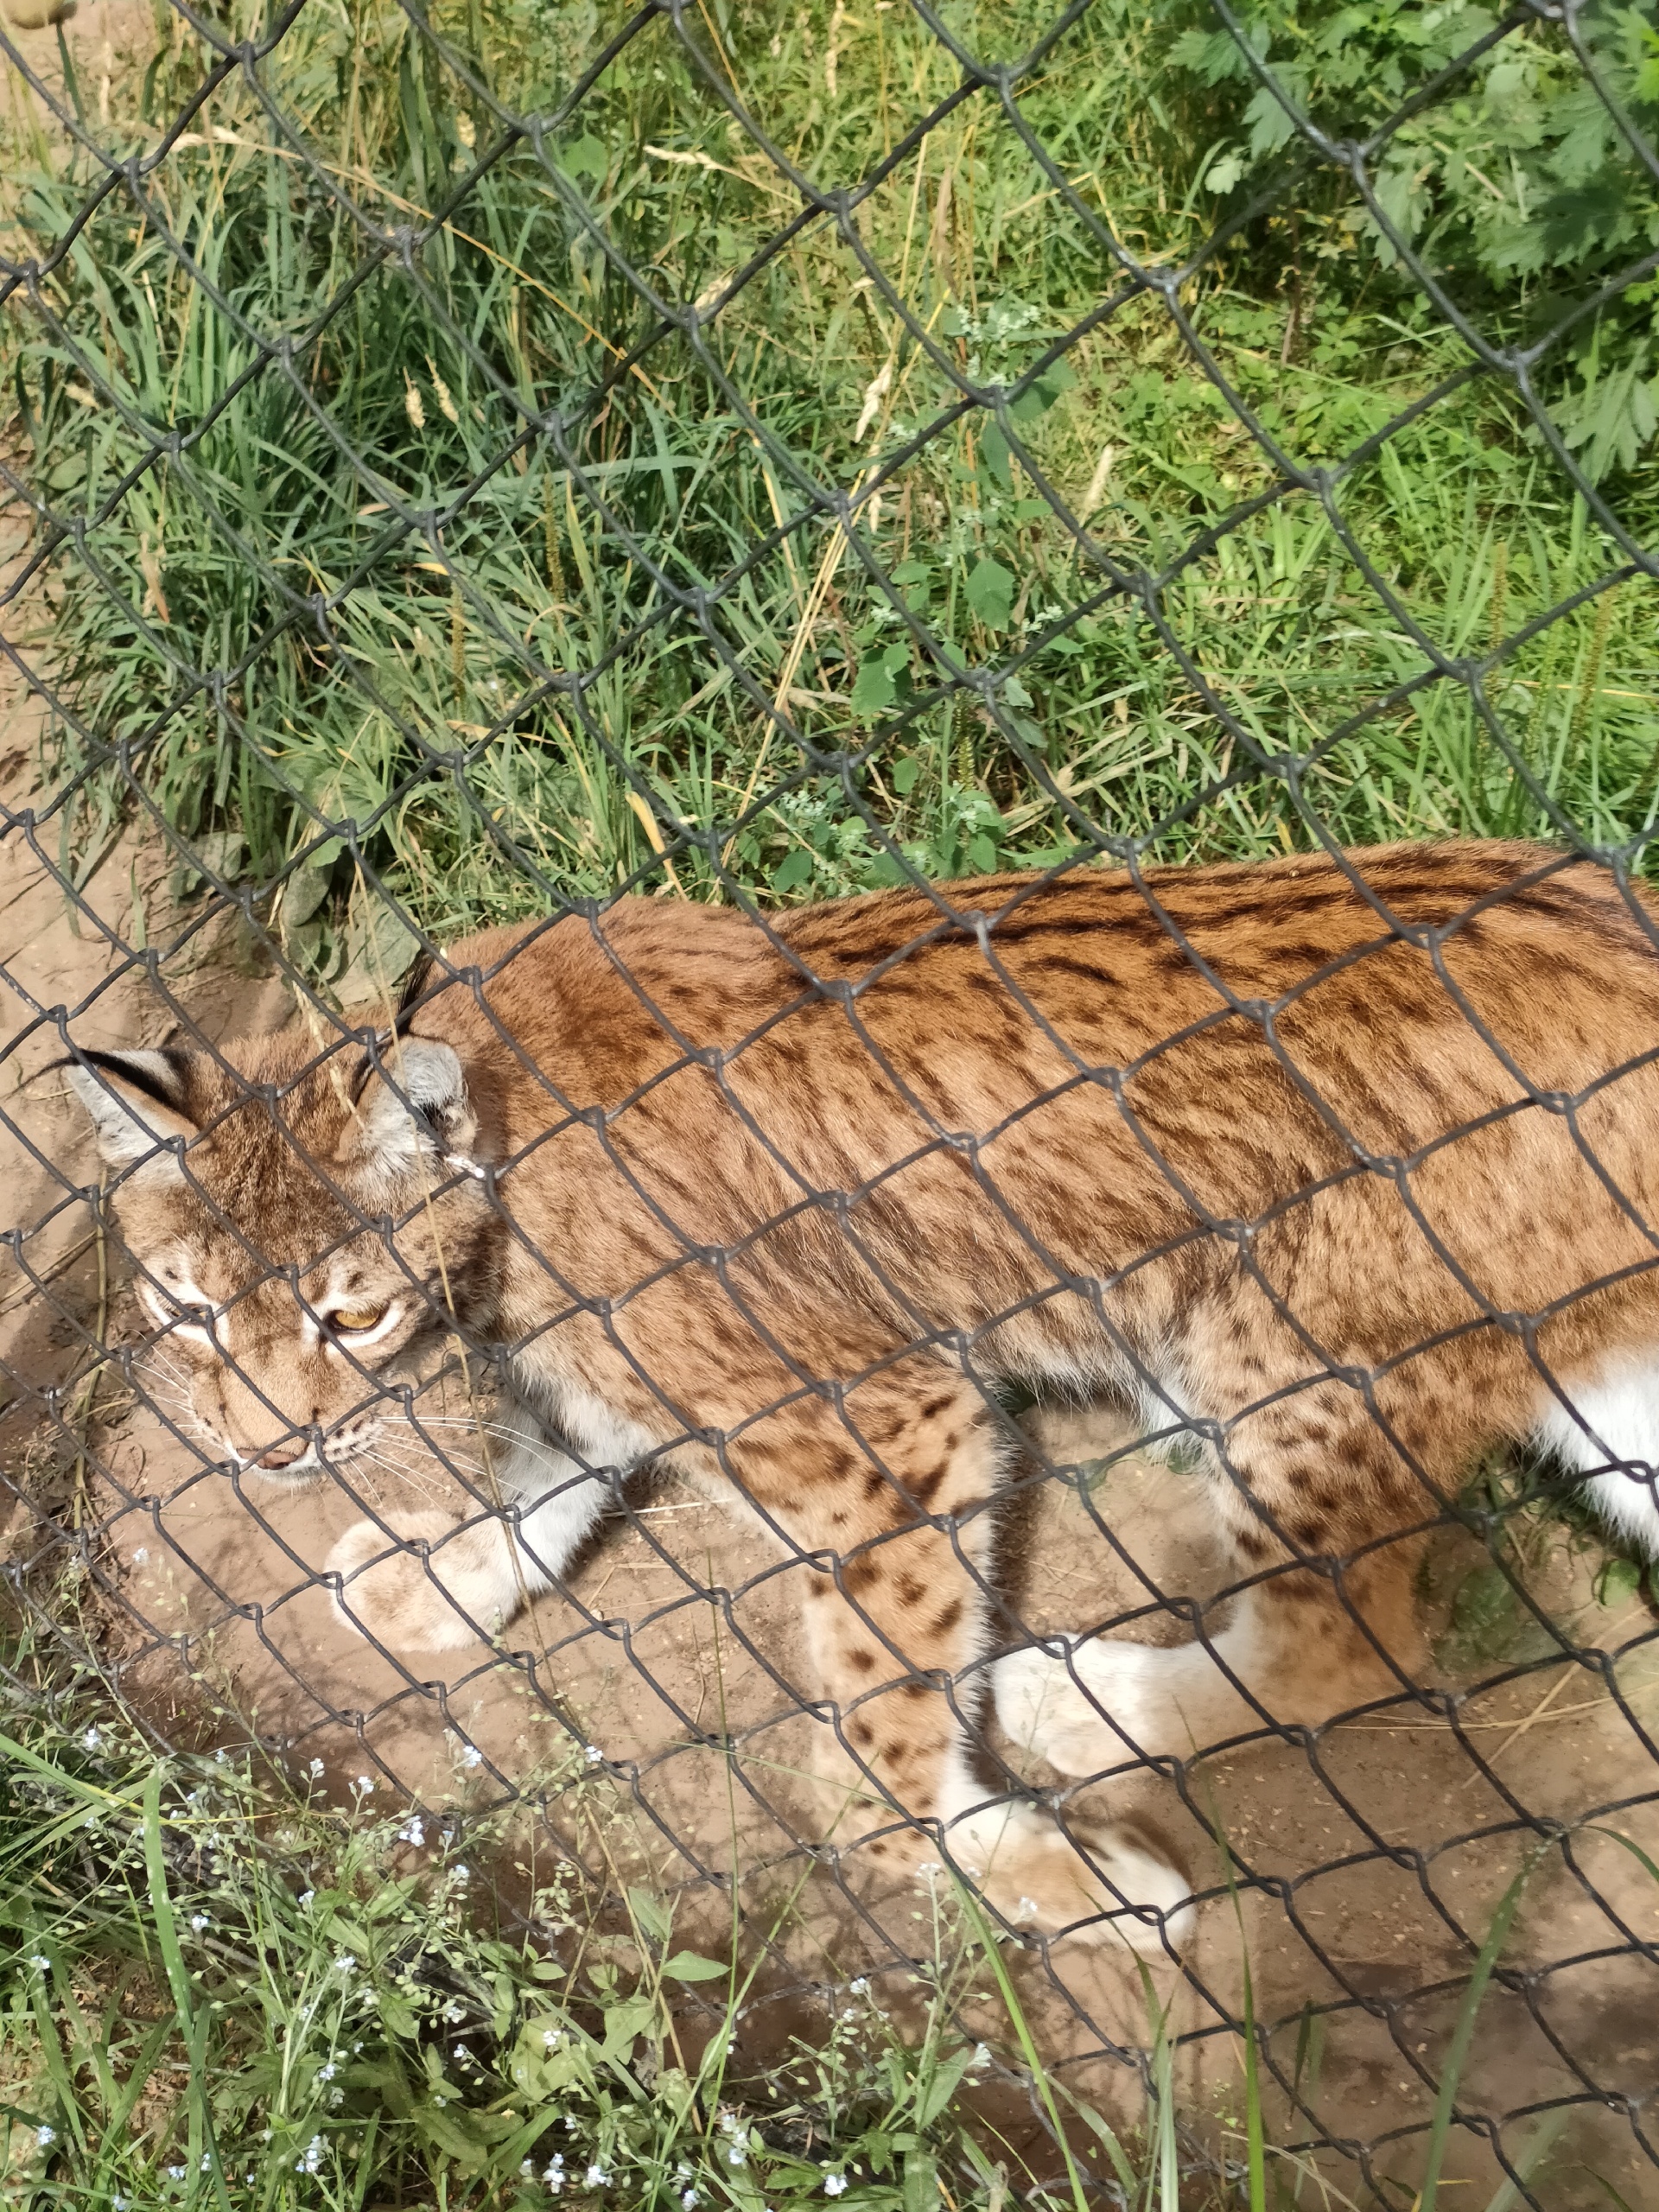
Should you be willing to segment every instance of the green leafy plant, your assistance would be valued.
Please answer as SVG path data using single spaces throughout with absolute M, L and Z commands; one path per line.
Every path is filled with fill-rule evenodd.
M 1363 141 L 1404 109 L 1406 118 L 1386 136 L 1374 165 L 1375 216 L 1338 169 L 1306 168 L 1293 189 L 1297 220 L 1327 231 L 1320 281 L 1341 284 L 1343 232 L 1415 291 L 1398 264 L 1406 248 L 1491 339 L 1535 336 L 1558 324 L 1659 244 L 1659 193 L 1625 127 L 1655 144 L 1659 130 L 1659 21 L 1651 7 L 1599 0 L 1574 13 L 1577 46 L 1560 25 L 1533 17 L 1490 43 L 1498 16 L 1481 5 L 1421 6 L 1390 0 L 1328 1 L 1302 10 L 1255 7 L 1241 13 L 1239 36 L 1207 19 L 1184 30 L 1171 50 L 1174 71 L 1211 94 L 1204 189 L 1239 202 L 1261 191 L 1293 151 L 1305 152 L 1298 118 L 1335 141 Z M 1634 467 L 1655 431 L 1653 283 L 1644 276 L 1577 322 L 1541 372 L 1562 433 L 1593 480 Z

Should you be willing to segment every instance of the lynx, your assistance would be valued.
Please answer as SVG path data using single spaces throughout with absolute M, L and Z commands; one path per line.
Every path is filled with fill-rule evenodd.
M 145 1306 L 191 1363 L 196 1419 L 223 1459 L 290 1484 L 348 1464 L 390 1416 L 384 1383 L 425 1335 L 455 1331 L 503 1348 L 518 1398 L 498 1478 L 504 1503 L 423 1562 L 364 1523 L 331 1562 L 357 1618 L 433 1646 L 493 1631 L 563 1573 L 613 1496 L 613 1471 L 654 1460 L 752 1513 L 801 1564 L 820 1707 L 884 1803 L 1027 1927 L 1155 1943 L 1186 1890 L 1174 1866 L 1120 1826 L 1078 1842 L 1033 1805 L 981 1780 L 972 1752 L 983 1682 L 1013 1738 L 1069 1776 L 1198 1751 L 1273 1723 L 1308 1727 L 1412 1684 L 1414 1547 L 1489 1441 L 1535 1437 L 1555 1450 L 1610 1521 L 1653 1548 L 1659 1539 L 1659 964 L 1649 907 L 1597 867 L 1529 845 L 1450 843 L 1236 865 L 1014 876 L 880 893 L 773 916 L 644 899 L 467 939 L 420 976 L 386 1037 L 282 1035 L 216 1055 L 83 1052 L 74 1077 L 111 1162 Z M 1013 1454 L 1007 1393 L 1128 1398 L 1153 1435 L 1196 1445 L 1239 1587 L 1196 1642 L 1156 1649 L 1089 1628 L 995 1656 L 992 1539 Z

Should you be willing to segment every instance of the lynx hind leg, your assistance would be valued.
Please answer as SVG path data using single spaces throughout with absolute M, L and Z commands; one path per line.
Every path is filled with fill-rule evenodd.
M 1066 1829 L 1031 1804 L 1003 1798 L 990 1801 L 963 1763 L 958 1815 L 944 1820 L 943 1833 L 946 1856 L 1014 1929 L 1041 1935 L 1068 1935 L 1096 1943 L 1122 1943 L 1145 1957 L 1166 1956 L 1184 1942 L 1192 1911 L 1191 1883 L 1172 1858 L 1161 1839 L 1121 1821 L 1096 1830 Z
M 845 1430 L 828 1429 L 779 1457 L 795 1474 L 788 1503 L 763 1500 L 815 1565 L 805 1615 L 816 1675 L 836 1716 L 837 1731 L 882 1806 L 876 1825 L 898 1815 L 912 1827 L 872 1844 L 872 1854 L 920 1869 L 947 1856 L 1011 1927 L 1163 1949 L 1159 1915 L 1177 1908 L 1188 1886 L 1169 1861 L 1126 1838 L 1106 1838 L 1085 1853 L 1033 1806 L 1012 1803 L 974 1780 L 967 1723 L 981 1692 L 973 1665 L 985 1644 L 985 1584 L 993 1535 L 989 1506 L 1001 1471 L 998 1428 L 976 1387 L 929 1368 L 920 1377 L 891 1375 L 849 1395 L 849 1421 L 862 1448 L 849 1452 Z M 804 1463 L 821 1471 L 809 1482 L 800 1480 Z M 836 1556 L 833 1571 L 817 1565 L 827 1553 Z
M 1224 1476 L 1212 1478 L 1212 1497 L 1240 1578 L 1261 1576 L 1230 1601 L 1230 1618 L 1201 1639 L 1161 1649 L 1110 1637 L 1053 1638 L 1001 1658 L 993 1669 L 998 1719 L 1014 1743 L 1070 1776 L 1096 1776 L 1139 1758 L 1191 1758 L 1220 1744 L 1280 1726 L 1313 1729 L 1375 1700 L 1398 1694 L 1422 1664 L 1413 1589 L 1421 1540 L 1393 1534 L 1424 1519 L 1428 1500 L 1363 1406 L 1341 1424 L 1321 1419 L 1312 1435 L 1281 1432 L 1274 1452 L 1257 1435 L 1244 1487 Z M 1299 1557 L 1350 1560 L 1336 1576 L 1294 1564 Z

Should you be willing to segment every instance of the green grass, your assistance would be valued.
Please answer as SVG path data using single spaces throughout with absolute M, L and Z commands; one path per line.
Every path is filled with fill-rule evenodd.
M 716 294 L 795 204 L 659 19 L 608 67 L 543 149 L 510 145 L 406 269 L 387 261 L 316 327 L 367 248 L 340 190 L 375 225 L 423 223 L 499 134 L 493 108 L 400 14 L 314 0 L 261 71 L 287 133 L 232 77 L 149 180 L 148 216 L 111 193 L 29 308 L 15 296 L 3 326 L 23 472 L 85 536 L 51 564 L 41 628 L 77 726 L 59 728 L 60 772 L 96 772 L 64 813 L 65 855 L 96 849 L 115 785 L 257 887 L 304 862 L 264 911 L 290 957 L 314 976 L 365 969 L 383 880 L 434 936 L 637 880 L 691 896 L 798 899 L 1135 839 L 1163 856 L 1267 854 L 1328 830 L 1349 842 L 1443 833 L 1577 833 L 1645 855 L 1656 798 L 1656 597 L 1646 578 L 1595 593 L 1623 557 L 1562 477 L 1503 379 L 1456 383 L 1467 358 L 1405 278 L 1361 251 L 1340 198 L 1292 232 L 1295 203 L 1236 239 L 1183 289 L 1182 306 L 1221 373 L 1298 467 L 1331 470 L 1329 501 L 1296 488 L 1238 518 L 1274 470 L 1148 296 L 1087 334 L 997 422 L 969 410 L 898 465 L 848 546 L 814 500 L 854 486 L 951 408 L 956 387 L 903 326 L 885 285 L 961 372 L 1017 380 L 1112 289 L 1115 266 L 1092 222 L 1150 261 L 1191 254 L 1216 219 L 1199 112 L 1175 107 L 1157 10 L 1100 0 L 1023 88 L 1020 112 L 1076 188 L 1071 205 L 987 99 L 962 104 L 894 167 L 857 217 L 878 285 L 825 220 L 806 227 L 709 326 L 700 348 L 674 334 L 594 403 L 601 377 L 651 325 L 649 310 L 588 234 L 589 222 L 666 297 Z M 880 10 L 830 58 L 830 10 L 733 6 L 688 15 L 709 56 L 791 159 L 830 182 L 868 174 L 957 80 L 956 66 L 917 17 Z M 583 7 L 473 0 L 435 19 L 508 112 L 555 111 L 601 34 Z M 175 28 L 149 71 L 114 87 L 100 135 L 120 152 L 149 148 L 203 72 L 204 51 Z M 64 231 L 93 172 L 37 137 L 9 189 L 11 248 L 42 253 Z M 1592 596 L 1510 651 L 1487 681 L 1498 735 L 1433 656 L 1478 660 L 1576 592 Z M 985 52 L 1016 51 L 1030 10 L 984 0 L 950 19 Z M 1602 488 L 1636 535 L 1652 524 L 1658 475 L 1649 450 Z M 1362 442 L 1443 384 L 1439 401 L 1349 467 Z M 147 441 L 178 429 L 178 452 L 128 483 Z M 1082 555 L 1048 493 L 1088 516 L 1096 550 Z M 556 408 L 567 435 L 524 435 L 525 412 Z M 705 628 L 673 601 L 710 591 Z
M 465 1846 L 435 1818 L 336 1813 L 236 1756 L 161 1758 L 98 1696 L 51 1720 L 13 1709 L 0 1748 L 0 2152 L 9 2206 L 357 2208 L 379 2202 L 518 2208 L 563 2200 L 641 2212 L 840 2202 L 845 2212 L 908 2212 L 939 2202 L 940 2176 L 957 2206 L 1084 2206 L 1072 2158 L 1046 2183 L 1007 2134 L 1024 2065 L 1058 2115 L 1002 1962 L 935 1889 L 915 1970 L 845 1987 L 816 2031 L 741 2064 L 737 2022 L 755 1992 L 756 1960 L 710 1961 L 678 1944 L 664 1901 L 636 1890 L 610 1919 L 590 1917 L 570 1885 L 538 1892 L 529 1906 L 536 1936 L 503 1919 L 463 1860 L 492 1849 L 488 1821 L 470 1823 Z M 1003 1993 L 1009 2015 L 1006 2056 L 965 2040 L 953 2017 L 978 1981 Z M 1122 2172 L 1132 2172 L 1125 2146 L 1092 2114 Z M 989 2107 L 982 2090 L 995 2072 L 1017 2088 Z
M 537 1891 L 516 1918 L 473 1872 L 506 1840 L 492 1818 L 374 1813 L 366 1790 L 344 1812 L 237 1753 L 160 1755 L 93 1678 L 72 1685 L 59 1665 L 50 1700 L 7 1695 L 0 1735 L 0 2177 L 16 2212 L 67 2205 L 166 2212 L 359 2212 L 372 2204 L 526 2212 L 556 2200 L 607 2212 L 795 2212 L 835 2202 L 843 2212 L 929 2212 L 935 2206 L 1087 2212 L 1104 2188 L 1123 2212 L 1281 2212 L 1307 2201 L 1345 2207 L 1338 2164 L 1274 2144 L 1257 2056 L 1272 2037 L 1252 2005 L 1247 1938 L 1237 2082 L 1209 2124 L 1181 2118 L 1164 2012 L 1144 1970 L 1147 2036 L 1141 2118 L 1116 2129 L 1046 2063 L 1006 1960 L 976 1900 L 937 1882 L 922 1889 L 915 1959 L 867 1980 L 830 1980 L 798 2036 L 741 2023 L 767 2015 L 756 1929 L 719 1960 L 685 1948 L 664 1897 L 633 1889 L 601 1911 L 570 1878 Z M 1536 1846 L 1497 1904 L 1441 2056 L 1433 2120 L 1408 2152 L 1425 2212 L 1446 2188 L 1460 2077 L 1476 2044 L 1481 2004 L 1529 1881 L 1557 1843 Z M 1303 2099 L 1319 2099 L 1320 2020 L 1310 2007 L 1298 2037 L 1294 2075 Z M 1509 2154 L 1539 2182 L 1566 2113 L 1548 2112 Z M 11 1650 L 10 1681 L 42 1677 L 38 1659 Z M 976 2043 L 959 2023 L 969 2013 L 1001 2025 Z M 1519 2199 L 1505 2182 L 1480 2212 L 1504 2212 Z M 1659 1867 L 1625 1838 L 1616 1840 L 1658 1885 Z

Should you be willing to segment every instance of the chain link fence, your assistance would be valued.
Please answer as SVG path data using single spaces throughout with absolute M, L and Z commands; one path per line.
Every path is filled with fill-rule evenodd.
M 15 679 L 6 819 L 11 995 L 7 1587 L 17 1624 L 93 1669 L 159 1741 L 255 1745 L 342 1802 L 408 1801 L 410 1851 L 516 1808 L 499 1887 L 532 1924 L 551 1868 L 746 1929 L 755 2028 L 914 1966 L 917 1901 L 959 1874 L 1007 1942 L 1052 2077 L 1080 2098 L 1144 2044 L 1149 1974 L 1194 2107 L 1222 2108 L 1248 2033 L 1286 2158 L 1365 2202 L 1412 2203 L 1433 2161 L 1500 2203 L 1645 2202 L 1654 2187 L 1655 1537 L 1653 692 L 1653 16 L 1568 6 L 1414 18 L 944 8 L 329 9 L 210 15 L 173 3 L 6 32 L 17 181 L 0 257 L 10 380 L 3 649 Z M 1096 2144 L 1088 2189 L 1123 2201 Z

